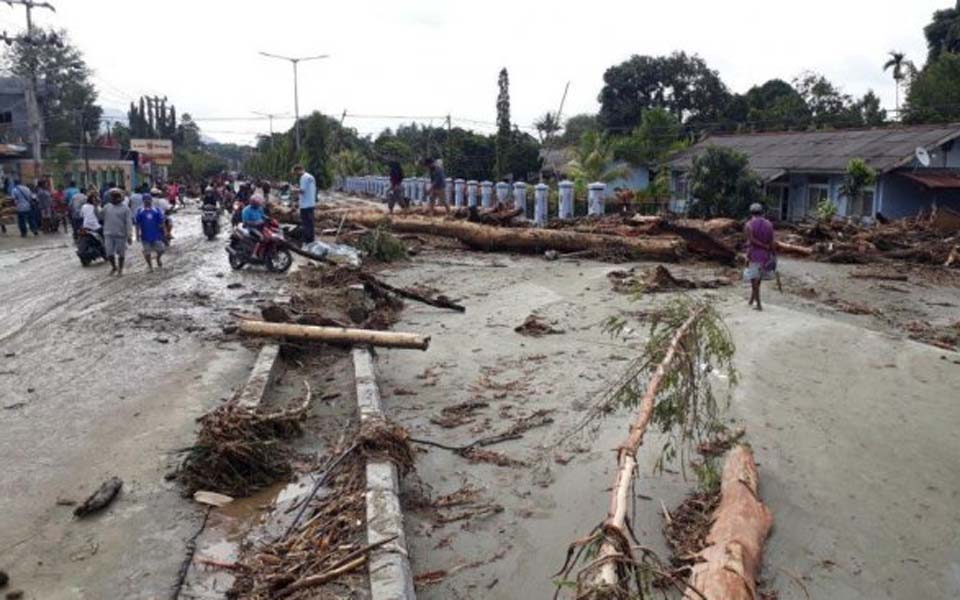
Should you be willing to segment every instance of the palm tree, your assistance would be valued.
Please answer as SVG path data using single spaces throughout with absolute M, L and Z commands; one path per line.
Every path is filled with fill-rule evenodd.
M 534 122 L 534 126 L 539 135 L 541 144 L 542 144 L 555 133 L 561 129 L 560 124 L 555 114 L 548 111 L 540 118 Z
M 912 62 L 906 59 L 905 53 L 896 51 L 889 51 L 890 58 L 883 66 L 884 71 L 892 68 L 892 74 L 895 81 L 895 90 L 897 119 L 900 120 L 899 99 L 899 94 L 902 81 L 906 78 L 908 73 L 913 71 L 914 67 Z
M 594 131 L 585 132 L 574 152 L 574 158 L 568 165 L 571 176 L 588 184 L 594 182 L 608 182 L 629 176 L 629 168 L 623 165 L 617 165 L 614 160 L 614 148 L 612 143 L 605 133 L 601 133 Z

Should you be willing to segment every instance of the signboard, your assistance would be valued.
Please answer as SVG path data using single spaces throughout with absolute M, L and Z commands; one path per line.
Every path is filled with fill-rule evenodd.
M 173 147 L 172 140 L 166 139 L 131 139 L 130 146 L 130 151 L 135 151 L 155 164 L 160 165 L 171 165 L 173 161 Z

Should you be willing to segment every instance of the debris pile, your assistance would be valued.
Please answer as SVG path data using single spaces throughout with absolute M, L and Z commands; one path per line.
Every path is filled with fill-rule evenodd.
M 195 444 L 186 450 L 187 454 L 175 476 L 189 494 L 202 490 L 211 490 L 236 497 L 246 496 L 290 474 L 289 449 L 281 442 L 302 433 L 301 425 L 309 410 L 310 393 L 308 388 L 305 400 L 298 406 L 272 412 L 241 406 L 235 398 L 199 418 L 200 428 Z
M 519 334 L 531 337 L 541 337 L 545 335 L 561 334 L 565 331 L 556 328 L 539 315 L 530 314 L 521 325 L 515 327 L 514 331 Z
M 653 293 L 706 288 L 713 289 L 722 286 L 728 286 L 733 284 L 733 280 L 729 277 L 717 278 L 706 280 L 694 280 L 676 277 L 665 267 L 658 265 L 650 269 L 643 269 L 633 268 L 628 271 L 618 270 L 612 271 L 606 275 L 611 283 L 614 291 L 621 293 Z
M 366 575 L 364 569 L 371 551 L 394 540 L 389 538 L 373 544 L 366 543 L 366 490 L 365 467 L 368 458 L 374 456 L 392 460 L 402 475 L 413 470 L 413 455 L 406 432 L 402 427 L 383 420 L 371 420 L 362 424 L 349 446 L 331 454 L 311 496 L 307 498 L 294 522 L 280 538 L 264 544 L 245 548 L 237 567 L 238 575 L 230 596 L 258 600 L 287 598 L 305 590 L 313 590 L 333 581 L 337 581 L 337 597 L 345 590 L 363 588 Z M 319 494 L 321 487 L 333 492 Z

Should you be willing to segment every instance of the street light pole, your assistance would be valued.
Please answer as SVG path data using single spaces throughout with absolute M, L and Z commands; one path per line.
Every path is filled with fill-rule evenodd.
M 273 120 L 275 118 L 285 117 L 288 116 L 288 113 L 281 114 L 279 113 L 268 113 L 256 111 L 250 111 L 254 114 L 264 117 L 268 118 L 269 124 L 269 128 L 271 144 L 271 148 L 275 147 Z
M 303 57 L 289 57 L 277 55 L 261 51 L 259 52 L 262 56 L 290 61 L 293 67 L 294 81 L 294 96 L 295 118 L 295 149 L 299 152 L 301 145 L 299 114 L 298 87 L 298 62 L 328 58 L 330 55 L 322 55 Z

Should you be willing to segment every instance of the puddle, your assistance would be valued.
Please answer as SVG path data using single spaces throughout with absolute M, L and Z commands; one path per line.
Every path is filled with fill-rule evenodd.
M 264 489 L 249 497 L 235 500 L 229 504 L 212 510 L 208 519 L 207 526 L 197 542 L 197 550 L 180 597 L 201 600 L 219 600 L 224 598 L 236 579 L 232 569 L 239 557 L 240 546 L 245 540 L 256 544 L 280 537 L 296 517 L 300 504 L 312 490 L 315 480 L 311 473 L 288 483 L 279 483 Z

